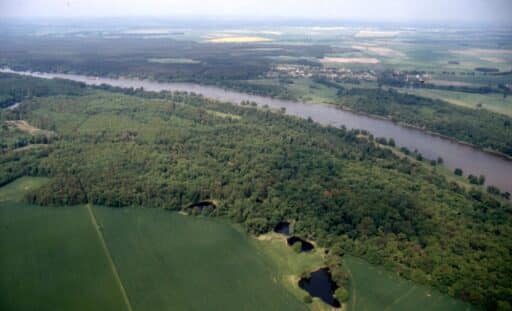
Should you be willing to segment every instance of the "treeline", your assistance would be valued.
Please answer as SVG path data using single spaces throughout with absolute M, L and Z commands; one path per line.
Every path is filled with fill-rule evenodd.
M 80 96 L 63 96 L 35 99 L 24 105 L 19 117 L 31 122 L 45 116 L 49 118 L 60 138 L 54 142 L 48 155 L 36 156 L 29 151 L 13 157 L 12 153 L 0 155 L 2 172 L 9 172 L 14 178 L 23 174 L 34 174 L 51 177 L 50 183 L 26 196 L 30 202 L 45 205 L 79 204 L 88 203 L 116 207 L 132 205 L 180 210 L 196 202 L 212 199 L 219 203 L 216 212 L 242 224 L 252 232 L 270 232 L 279 221 L 294 219 L 296 233 L 330 249 L 329 265 L 339 284 L 347 284 L 339 259 L 345 252 L 363 257 L 375 264 L 381 264 L 407 278 L 436 287 L 442 291 L 494 310 L 499 302 L 512 303 L 509 295 L 511 274 L 508 264 L 512 259 L 508 250 L 512 248 L 510 224 L 510 206 L 479 190 L 467 191 L 436 173 L 406 159 L 401 159 L 360 136 L 360 132 L 321 126 L 313 123 L 255 108 L 222 104 L 196 95 L 180 93 L 140 94 L 136 97 L 99 91 Z
M 59 95 L 79 95 L 83 93 L 86 86 L 83 84 L 66 80 L 58 80 L 36 79 L 13 74 L 0 73 L 0 108 L 4 108 L 10 106 L 23 100 L 35 97 Z
M 226 80 L 244 80 L 258 78 L 270 69 L 272 57 L 283 56 L 320 58 L 332 49 L 328 46 L 304 44 L 300 45 L 274 44 L 219 44 L 155 38 L 150 40 L 126 37 L 116 39 L 68 37 L 64 38 L 46 37 L 1 36 L 2 44 L 0 48 L 0 66 L 8 66 L 17 70 L 31 70 L 43 72 L 70 72 L 96 76 L 133 76 L 161 81 L 179 81 L 209 83 Z M 184 59 L 194 60 L 190 63 L 164 61 L 168 59 Z M 160 62 L 149 61 L 155 59 L 164 60 Z
M 357 111 L 388 118 L 395 121 L 415 126 L 436 133 L 450 137 L 460 141 L 467 142 L 484 149 L 489 149 L 512 157 L 512 118 L 507 116 L 482 109 L 474 109 L 455 106 L 441 101 L 418 96 L 400 93 L 395 90 L 352 88 L 339 93 L 343 105 Z
M 426 72 L 416 72 L 418 71 L 396 73 L 394 70 L 386 70 L 380 73 L 379 73 L 377 81 L 380 86 L 389 86 L 402 88 L 406 87 L 410 87 L 432 89 L 451 91 L 471 93 L 479 94 L 502 93 L 507 92 L 508 89 L 502 87 L 504 85 L 498 85 L 497 87 L 489 86 L 445 85 L 443 85 L 428 83 L 419 79 L 408 79 L 408 76 L 421 75 Z
M 296 100 L 296 96 L 293 95 L 287 88 L 280 85 L 251 83 L 236 81 L 216 81 L 212 83 L 217 86 L 245 93 L 254 95 L 267 96 L 279 99 L 288 100 Z

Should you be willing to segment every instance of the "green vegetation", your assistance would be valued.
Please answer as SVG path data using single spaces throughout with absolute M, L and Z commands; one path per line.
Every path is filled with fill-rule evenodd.
M 451 105 L 441 101 L 407 94 L 402 94 L 392 89 L 387 90 L 377 89 L 364 89 L 354 88 L 340 92 L 339 104 L 357 111 L 388 118 L 400 122 L 421 128 L 462 141 L 471 143 L 482 148 L 497 151 L 512 157 L 512 118 L 485 110 L 478 110 Z
M 50 207 L 44 208 L 27 205 L 18 201 L 23 194 L 44 183 L 45 179 L 24 177 L 0 189 L 0 248 L 2 252 L 0 259 L 0 310 L 90 310 L 94 309 L 115 310 L 125 310 L 120 291 L 98 240 L 95 230 L 90 221 L 85 207 L 56 208 Z
M 427 97 L 438 100 L 442 100 L 452 104 L 475 109 L 486 109 L 490 111 L 503 114 L 512 117 L 512 96 L 503 97 L 505 96 L 502 94 L 476 94 L 461 92 L 427 89 L 406 89 L 401 91 L 416 95 Z
M 82 94 L 86 85 L 66 80 L 58 80 L 36 79 L 25 77 L 21 77 L 17 75 L 7 74 L 2 73 L 0 76 L 0 108 L 4 108 L 31 97 L 36 97 L 56 95 L 60 94 L 65 95 L 77 95 Z
M 427 287 L 412 283 L 403 279 L 396 274 L 386 271 L 381 268 L 371 265 L 365 261 L 351 256 L 345 256 L 343 261 L 346 268 L 349 272 L 351 280 L 350 293 L 350 297 L 346 311 L 356 311 L 363 310 L 367 311 L 392 310 L 400 311 L 413 310 L 419 308 L 422 310 L 444 310 L 448 311 L 463 310 L 476 310 L 478 309 L 466 303 L 460 302 Z
M 128 302 L 133 310 L 196 309 L 231 310 L 301 310 L 306 308 L 284 286 L 276 281 L 276 270 L 272 259 L 242 233 L 223 221 L 190 217 L 155 209 L 127 208 L 121 210 L 98 207 L 73 206 L 68 208 L 31 206 L 19 202 L 23 195 L 47 182 L 46 178 L 23 177 L 0 189 L 0 225 L 2 229 L 0 240 L 2 255 L 0 262 L 0 308 L 8 310 L 89 310 L 93 309 L 116 310 L 126 310 Z M 123 298 L 121 288 L 126 291 L 127 299 Z M 102 247 L 104 238 L 106 248 Z
M 218 203 L 214 214 L 226 216 L 253 232 L 266 232 L 283 219 L 295 220 L 295 233 L 333 251 L 327 262 L 338 284 L 346 284 L 340 257 L 344 253 L 357 255 L 417 282 L 433 286 L 444 292 L 493 309 L 497 301 L 509 301 L 510 257 L 510 207 L 481 190 L 462 187 L 434 171 L 407 159 L 400 159 L 390 150 L 382 148 L 359 136 L 360 132 L 327 127 L 264 110 L 230 105 L 183 93 L 138 93 L 134 96 L 89 89 L 83 96 L 58 96 L 33 99 L 24 103 L 18 112 L 1 112 L 2 119 L 19 118 L 46 129 L 53 128 L 59 137 L 42 156 L 36 150 L 8 151 L 0 157 L 1 166 L 11 177 L 30 174 L 52 178 L 47 184 L 25 196 L 29 202 L 45 205 L 80 204 L 86 203 L 116 207 L 128 206 L 161 207 L 179 211 L 196 202 L 214 200 Z M 105 228 L 107 245 L 109 228 Z
M 163 310 L 167 309 L 180 310 L 190 309 L 199 310 L 305 310 L 303 303 L 276 281 L 276 271 L 272 261 L 265 254 L 258 251 L 247 236 L 223 221 L 181 215 L 156 209 L 127 208 L 115 209 L 95 207 L 94 212 L 120 275 L 134 310 Z

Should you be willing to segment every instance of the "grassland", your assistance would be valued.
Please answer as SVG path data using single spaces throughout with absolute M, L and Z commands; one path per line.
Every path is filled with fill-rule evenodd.
M 185 216 L 175 213 L 154 209 L 129 208 L 113 209 L 95 207 L 94 211 L 126 289 L 134 310 L 298 310 L 305 309 L 304 305 L 276 281 L 276 270 L 274 265 L 250 243 L 245 235 L 223 221 Z
M 88 207 L 45 208 L 30 206 L 20 202 L 24 193 L 45 184 L 46 178 L 23 177 L 0 189 L 0 247 L 3 253 L 0 264 L 1 309 L 32 310 L 88 310 L 92 309 L 127 310 L 126 299 L 134 310 L 192 309 L 229 310 L 295 310 L 308 309 L 300 300 L 307 294 L 296 285 L 301 274 L 318 269 L 324 265 L 323 249 L 319 248 L 310 253 L 297 254 L 287 245 L 283 236 L 270 233 L 255 239 L 248 239 L 246 235 L 223 220 L 186 216 L 156 209 Z M 351 298 L 345 310 L 410 310 L 420 302 L 424 310 L 472 310 L 471 306 L 408 281 L 392 273 L 354 257 L 346 256 L 344 262 L 351 279 Z M 328 306 L 315 297 L 309 307 L 313 310 L 327 310 Z M 128 297 L 123 298 L 123 289 Z M 91 210 L 92 221 L 87 209 Z
M 375 311 L 394 310 L 398 311 L 405 310 L 441 310 L 445 311 L 468 310 L 477 310 L 470 305 L 441 294 L 427 287 L 417 285 L 379 267 L 374 266 L 361 259 L 345 255 L 344 264 L 351 278 L 351 284 L 350 289 L 351 297 L 347 306 L 346 311 Z
M 128 310 L 126 300 L 136 310 L 196 309 L 223 310 L 299 310 L 307 308 L 277 280 L 280 275 L 273 260 L 258 248 L 247 236 L 224 221 L 183 216 L 175 213 L 154 209 L 131 208 L 115 209 L 100 207 L 91 208 L 91 217 L 86 206 L 45 208 L 30 206 L 19 202 L 24 193 L 45 183 L 47 179 L 24 177 L 0 189 L 0 225 L 2 232 L 0 239 L 1 259 L 0 259 L 1 310 Z M 129 297 L 123 299 L 123 288 Z
M 443 100 L 449 103 L 470 108 L 476 108 L 481 104 L 481 108 L 506 115 L 512 117 L 512 96 L 505 97 L 501 94 L 478 94 L 462 92 L 428 89 L 396 89 L 402 92 L 437 99 Z
M 0 247 L 2 254 L 0 258 L 0 309 L 5 310 L 125 310 L 118 284 L 116 283 L 97 236 L 84 207 L 52 208 L 45 208 L 30 206 L 19 202 L 23 193 L 44 183 L 45 179 L 24 177 L 0 189 Z
M 287 245 L 286 240 L 284 236 L 276 233 L 270 233 L 261 236 L 254 241 L 259 253 L 271 259 L 271 263 L 275 265 L 275 280 L 277 280 L 299 299 L 303 299 L 308 294 L 298 287 L 298 282 L 301 275 L 321 268 L 325 265 L 323 255 L 323 249 L 315 248 L 312 252 L 304 253 L 296 253 L 292 248 Z M 310 309 L 317 310 L 323 310 L 328 309 L 328 306 L 317 298 L 313 298 L 313 302 Z

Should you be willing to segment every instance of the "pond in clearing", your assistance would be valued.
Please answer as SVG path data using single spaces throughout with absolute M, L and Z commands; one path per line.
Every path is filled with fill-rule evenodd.
M 299 287 L 303 289 L 309 293 L 313 297 L 317 297 L 326 303 L 334 307 L 339 308 L 340 304 L 338 300 L 334 298 L 334 292 L 338 287 L 332 279 L 328 268 L 323 268 L 316 271 L 312 272 L 309 277 L 303 278 L 299 281 Z

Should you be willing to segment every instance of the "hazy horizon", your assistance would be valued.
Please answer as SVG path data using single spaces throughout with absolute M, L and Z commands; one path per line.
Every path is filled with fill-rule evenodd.
M 278 1 L 262 0 L 258 1 L 252 0 L 245 1 L 227 0 L 208 1 L 190 0 L 185 3 L 174 0 L 153 0 L 149 1 L 131 0 L 122 1 L 118 0 L 109 1 L 95 0 L 22 0 L 14 2 L 0 1 L 0 18 L 63 18 L 132 17 L 166 17 L 187 18 L 200 17 L 230 19 L 242 18 L 257 19 L 279 19 L 335 20 L 381 22 L 416 22 L 421 23 L 432 22 L 476 23 L 510 24 L 512 19 L 512 1 L 506 0 L 460 0 L 446 1 L 438 0 L 415 2 L 403 0 L 389 1 L 367 0 L 331 1 L 327 0 L 309 1 L 300 0 L 294 1 L 288 0 Z

